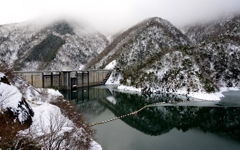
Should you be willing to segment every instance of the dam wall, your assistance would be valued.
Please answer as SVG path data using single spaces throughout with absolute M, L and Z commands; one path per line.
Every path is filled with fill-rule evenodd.
M 71 71 L 15 71 L 14 73 L 18 76 L 22 78 L 27 82 L 37 88 L 55 88 L 61 90 L 69 90 L 74 88 L 83 87 L 94 86 L 101 85 L 105 84 L 105 82 L 109 77 L 112 71 L 110 70 L 90 70 L 84 71 L 78 70 L 76 70 Z

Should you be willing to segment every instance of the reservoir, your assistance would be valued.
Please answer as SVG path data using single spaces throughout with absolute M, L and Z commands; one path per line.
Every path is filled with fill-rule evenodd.
M 175 150 L 183 149 L 186 150 L 214 150 L 212 149 L 224 150 L 228 149 L 235 150 L 240 150 L 240 91 L 230 91 L 222 93 L 225 95 L 220 102 L 215 102 L 209 103 L 202 102 L 177 105 L 171 103 L 168 105 L 158 105 L 146 108 L 136 114 L 102 124 L 93 126 L 92 127 L 96 132 L 95 134 L 96 140 L 102 147 L 105 150 Z M 65 98 L 70 100 L 73 106 L 82 113 L 89 124 L 106 120 L 121 116 L 138 110 L 147 105 L 158 102 L 163 102 L 167 104 L 170 102 L 181 102 L 181 98 L 174 95 L 165 94 L 161 94 L 154 96 L 125 93 L 115 90 L 114 87 L 99 86 L 99 87 L 80 88 L 75 91 L 61 91 Z

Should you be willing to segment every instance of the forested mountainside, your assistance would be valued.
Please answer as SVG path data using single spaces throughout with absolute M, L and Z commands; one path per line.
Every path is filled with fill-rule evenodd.
M 72 21 L 60 20 L 52 23 L 39 23 L 31 22 L 2 25 L 0 27 L 0 62 L 4 64 L 4 63 L 14 67 L 16 71 L 17 70 L 62 70 L 67 68 L 70 69 L 78 69 L 80 68 L 93 58 L 97 56 L 106 46 L 108 42 L 105 36 L 100 33 L 78 23 Z
M 102 68 L 112 61 L 114 60 L 122 54 L 125 53 L 130 57 L 125 59 L 129 60 L 129 65 L 136 64 L 139 60 L 143 61 L 145 60 L 141 59 L 150 54 L 152 55 L 154 52 L 158 52 L 162 49 L 170 47 L 174 47 L 180 45 L 188 44 L 188 40 L 178 29 L 171 25 L 168 21 L 158 18 L 150 18 L 132 27 L 126 31 L 119 35 L 108 45 L 100 55 L 94 59 L 88 64 L 86 66 L 87 69 L 89 66 L 93 67 Z
M 179 91 L 198 92 L 214 92 L 218 91 L 220 87 L 230 86 L 239 86 L 240 82 L 240 68 L 236 66 L 239 62 L 240 51 L 239 38 L 240 33 L 239 22 L 239 15 L 231 19 L 202 25 L 189 28 L 185 35 L 179 30 L 167 21 L 160 18 L 151 18 L 144 21 L 129 29 L 119 36 L 102 51 L 102 53 L 92 60 L 86 66 L 86 68 L 103 68 L 115 59 L 117 63 L 115 67 L 120 69 L 123 79 L 121 80 L 121 84 L 140 88 L 145 92 L 175 92 Z
M 208 76 L 208 79 L 218 87 L 240 87 L 240 69 L 239 65 L 240 61 L 240 15 L 235 16 L 235 17 L 218 21 L 213 22 L 206 24 L 190 27 L 186 33 L 186 34 L 195 44 L 193 55 L 195 56 L 195 59 L 201 69 L 204 76 Z

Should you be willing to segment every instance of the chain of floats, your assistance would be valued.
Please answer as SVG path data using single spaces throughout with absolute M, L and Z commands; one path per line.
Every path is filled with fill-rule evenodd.
M 104 124 L 118 119 L 122 119 L 122 118 L 136 114 L 144 109 L 148 107 L 150 107 L 161 104 L 169 104 L 165 102 L 156 102 L 158 103 L 154 103 L 152 104 L 146 105 L 138 110 L 130 113 L 128 114 L 127 114 L 117 117 L 107 120 L 99 122 L 94 123 L 89 125 L 89 127 L 91 127 L 97 125 Z M 214 100 L 203 100 L 201 101 L 195 101 L 198 102 L 214 102 Z M 195 102 L 193 101 L 184 101 L 187 102 Z M 171 104 L 178 104 L 176 103 L 168 103 Z

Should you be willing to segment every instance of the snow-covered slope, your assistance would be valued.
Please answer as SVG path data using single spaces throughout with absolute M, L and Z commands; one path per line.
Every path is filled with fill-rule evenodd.
M 1 72 L 0 73 L 0 113 L 2 114 L 6 113 L 11 116 L 14 120 L 14 122 L 18 121 L 21 123 L 27 122 L 29 126 L 18 132 L 17 136 L 13 138 L 15 145 L 10 145 L 21 149 L 21 142 L 25 143 L 27 138 L 27 142 L 33 142 L 35 147 L 39 146 L 45 149 L 84 149 L 84 145 L 89 145 L 89 149 L 94 150 L 98 150 L 102 149 L 100 145 L 93 140 L 90 133 L 85 131 L 86 125 L 84 124 L 85 127 L 81 126 L 77 126 L 72 120 L 70 120 L 66 114 L 64 114 L 60 108 L 48 102 L 64 101 L 68 105 L 69 101 L 62 100 L 63 98 L 62 94 L 58 91 L 51 89 L 37 89 L 28 84 L 20 78 L 16 77 L 9 79 L 10 78 Z M 20 145 L 17 144 L 20 142 Z
M 99 60 L 95 59 L 91 61 L 88 65 L 97 68 L 102 68 L 114 60 L 116 60 L 116 67 L 120 69 L 123 77 L 121 84 L 138 88 L 140 88 L 145 92 L 177 92 L 179 89 L 187 92 L 205 92 L 206 90 L 203 86 L 212 86 L 204 82 L 206 80 L 201 78 L 201 72 L 199 72 L 199 68 L 194 58 L 189 51 L 191 52 L 193 48 L 191 43 L 187 37 L 183 34 L 169 22 L 160 18 L 151 18 L 144 21 L 129 29 L 117 38 L 107 47 L 104 50 L 99 56 L 103 55 Z
M 238 87 L 240 83 L 240 70 L 237 64 L 239 64 L 239 40 L 240 31 L 239 26 L 239 16 L 232 18 L 233 19 L 217 22 L 214 24 L 200 26 L 200 28 L 196 27 L 189 28 L 188 32 L 184 35 L 176 28 L 167 21 L 160 18 L 150 18 L 136 25 L 117 37 L 114 41 L 107 46 L 99 56 L 92 60 L 85 66 L 92 68 L 103 68 L 115 60 L 116 62 L 115 68 L 119 69 L 119 72 L 122 76 L 121 85 L 131 86 L 140 89 L 144 92 L 168 92 L 189 94 L 198 92 L 203 93 L 217 92 L 223 87 Z
M 34 114 L 34 112 L 30 106 L 26 101 L 22 95 L 18 88 L 17 88 L 9 82 L 7 78 L 4 74 L 0 72 L 0 113 L 2 113 L 6 112 L 12 116 L 13 118 L 22 123 L 27 122 L 32 122 L 32 118 Z
M 128 65 L 133 65 L 149 57 L 149 55 L 153 55 L 162 51 L 167 48 L 172 48 L 180 45 L 189 44 L 188 39 L 176 28 L 167 21 L 160 18 L 151 18 L 146 20 L 145 20 L 134 26 L 129 29 L 120 35 L 108 45 L 100 55 L 87 64 L 86 68 L 90 67 L 95 68 L 103 68 L 112 61 L 116 59 L 120 59 L 119 57 L 121 54 L 121 60 L 123 57 L 127 57 Z
M 240 69 L 239 65 L 240 61 L 240 15 L 230 18 L 224 19 L 206 24 L 195 26 L 189 28 L 186 34 L 195 44 L 195 48 L 192 55 L 195 55 L 195 59 L 204 76 L 207 76 L 210 82 L 214 83 L 218 87 L 240 87 Z
M 95 57 L 105 48 L 108 43 L 107 39 L 103 35 L 87 26 L 71 21 L 61 20 L 53 22 L 50 23 L 28 22 L 17 24 L 12 24 L 4 25 L 0 26 L 0 62 L 8 64 L 12 66 L 17 70 L 60 70 L 68 68 L 71 69 L 78 69 L 82 67 L 90 60 Z

